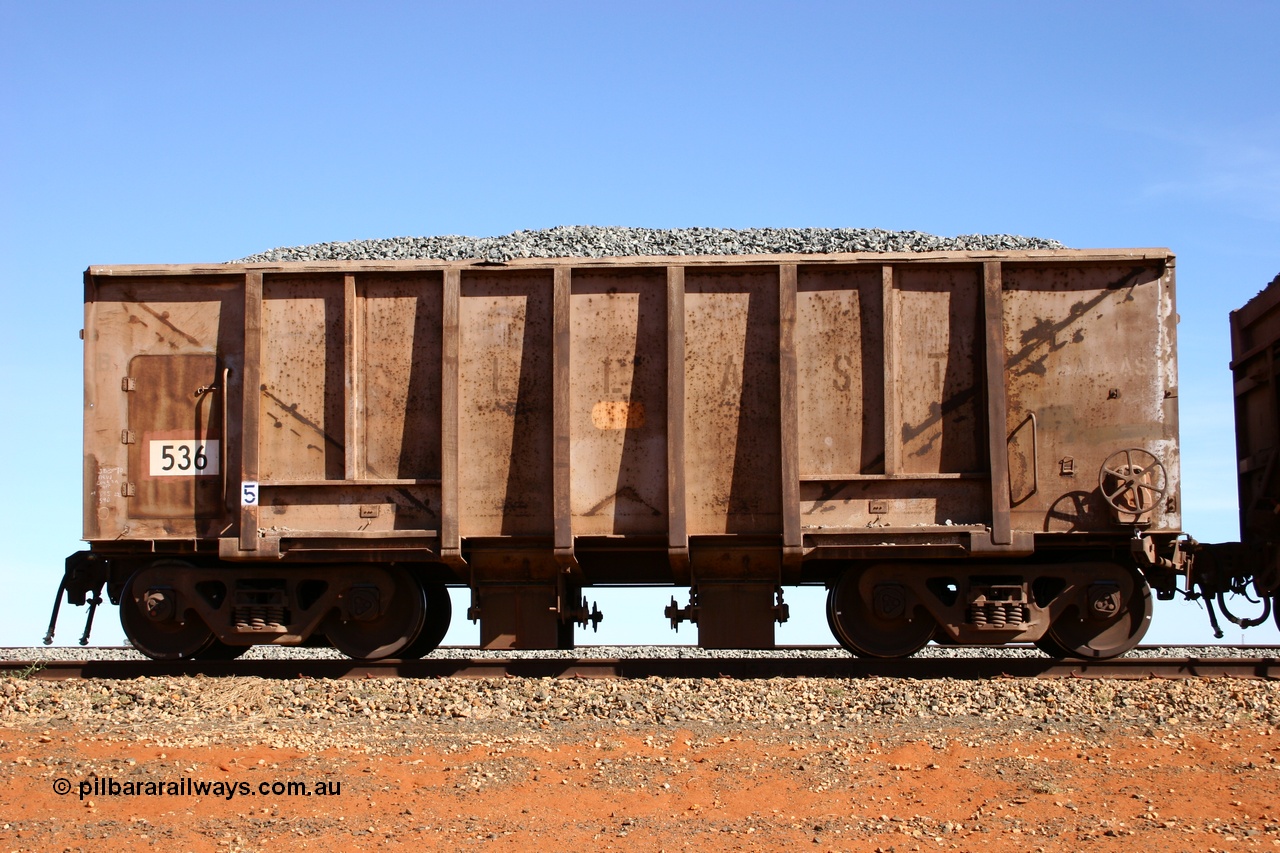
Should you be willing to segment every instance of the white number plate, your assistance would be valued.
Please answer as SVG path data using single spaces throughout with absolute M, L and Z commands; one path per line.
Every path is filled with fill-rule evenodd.
M 151 476 L 210 476 L 219 474 L 220 469 L 219 450 L 219 440 L 152 439 L 149 443 L 149 470 Z

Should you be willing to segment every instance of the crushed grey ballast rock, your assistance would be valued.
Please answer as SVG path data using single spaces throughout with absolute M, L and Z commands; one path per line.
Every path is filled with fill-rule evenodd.
M 705 649 L 694 646 L 668 645 L 639 645 L 613 646 L 584 644 L 573 650 L 486 650 L 473 646 L 446 646 L 436 649 L 428 657 L 434 659 L 550 659 L 583 660 L 638 659 L 833 658 L 850 658 L 850 653 L 839 647 L 804 647 L 761 650 Z M 132 649 L 120 647 L 41 646 L 0 648 L 0 660 L 19 661 L 144 660 L 144 656 Z M 1259 646 L 1208 645 L 1204 646 L 1141 646 L 1122 656 L 1132 658 L 1272 658 L 1280 654 L 1280 646 Z M 1046 658 L 1045 654 L 1032 646 L 985 647 L 961 647 L 930 644 L 915 654 L 914 658 Z M 342 654 L 331 648 L 298 647 L 259 645 L 248 650 L 241 659 L 287 659 L 291 660 L 346 659 Z
M 594 226 L 560 226 L 542 230 L 520 230 L 496 237 L 437 236 L 429 237 L 401 237 L 324 243 L 272 249 L 240 259 L 232 263 L 255 263 L 416 259 L 506 261 L 523 258 L 804 254 L 871 253 L 950 251 L 1015 251 L 1065 248 L 1058 240 L 1002 234 L 943 237 L 921 232 L 857 228 L 686 228 L 664 229 Z

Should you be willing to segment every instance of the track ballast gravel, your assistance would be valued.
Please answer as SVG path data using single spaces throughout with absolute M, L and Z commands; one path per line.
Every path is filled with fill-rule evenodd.
M 560 226 L 542 230 L 521 230 L 495 237 L 442 236 L 389 238 L 334 242 L 277 248 L 245 257 L 232 263 L 264 263 L 310 261 L 344 261 L 400 259 L 477 260 L 501 263 L 519 258 L 736 255 L 874 253 L 953 251 L 1015 251 L 1065 248 L 1058 240 L 1004 234 L 943 237 L 921 232 L 857 228 L 762 228 L 728 229 L 699 227 L 668 229 L 592 226 Z
M 486 650 L 471 646 L 445 646 L 434 651 L 427 657 L 438 659 L 540 659 L 591 660 L 625 659 L 850 658 L 850 653 L 839 647 L 783 648 L 768 650 L 705 649 L 694 646 L 660 645 L 599 646 L 582 645 L 572 650 Z M 142 653 L 123 647 L 38 646 L 0 648 L 0 661 L 65 661 L 144 660 Z M 1141 646 L 1123 656 L 1131 658 L 1274 658 L 1280 651 L 1276 646 L 1246 646 L 1211 645 L 1207 646 Z M 916 654 L 915 658 L 1030 658 L 1047 659 L 1047 655 L 1032 646 L 986 647 L 959 647 L 930 644 Z M 266 659 L 346 659 L 341 653 L 331 648 L 320 648 L 259 645 L 244 653 L 243 660 Z
M 1280 726 L 1280 684 L 1271 681 L 1195 680 L 1110 681 L 1101 679 L 1008 680 L 969 682 L 946 679 L 768 679 L 760 682 L 725 679 L 394 679 L 281 681 L 253 678 L 154 677 L 121 682 L 86 679 L 47 681 L 0 677 L 0 727 L 38 727 L 66 723 L 88 732 L 127 729 L 174 744 L 202 745 L 233 741 L 248 735 L 265 744 L 309 750 L 386 743 L 417 728 L 493 732 L 568 724 L 605 724 L 616 727 L 752 728 L 765 735 L 815 727 L 861 729 L 879 721 L 896 720 L 1008 723 L 1015 721 L 1044 726 L 1093 722 L 1142 726 L 1219 729 L 1225 725 Z M 363 724 L 364 731 L 345 730 L 341 724 Z

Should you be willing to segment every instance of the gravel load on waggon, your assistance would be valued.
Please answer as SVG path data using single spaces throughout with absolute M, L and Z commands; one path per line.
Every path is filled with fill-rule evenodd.
M 542 230 L 520 230 L 496 237 L 437 236 L 429 237 L 404 237 L 320 243 L 302 246 L 276 248 L 240 259 L 235 263 L 256 263 L 401 259 L 480 260 L 503 262 L 519 258 L 807 254 L 875 252 L 998 251 L 1061 249 L 1065 245 L 1055 240 L 1004 234 L 943 237 L 921 232 L 855 228 L 751 228 L 743 229 L 691 228 L 661 229 L 590 226 L 561 226 Z

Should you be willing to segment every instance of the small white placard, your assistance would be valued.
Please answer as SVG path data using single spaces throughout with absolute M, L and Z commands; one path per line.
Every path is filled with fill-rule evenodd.
M 219 474 L 220 469 L 219 448 L 219 440 L 173 439 L 152 439 L 149 443 L 149 470 L 151 476 L 211 476 Z
M 242 506 L 247 507 L 257 506 L 259 498 L 259 483 L 247 481 L 242 483 Z

